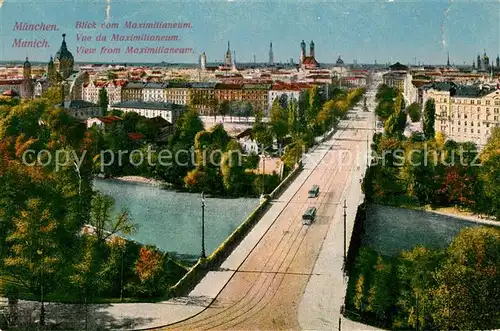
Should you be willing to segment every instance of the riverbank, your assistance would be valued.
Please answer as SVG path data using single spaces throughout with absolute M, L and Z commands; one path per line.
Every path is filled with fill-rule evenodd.
M 129 183 L 144 184 L 156 186 L 167 186 L 168 184 L 162 181 L 154 179 L 138 176 L 123 176 L 121 177 L 111 178 L 115 180 Z
M 446 207 L 433 209 L 429 207 L 424 207 L 424 211 L 441 215 L 446 216 L 457 218 L 468 221 L 486 225 L 500 226 L 500 222 L 495 219 L 495 217 L 489 216 L 485 216 L 476 214 L 470 211 L 463 211 L 453 207 Z

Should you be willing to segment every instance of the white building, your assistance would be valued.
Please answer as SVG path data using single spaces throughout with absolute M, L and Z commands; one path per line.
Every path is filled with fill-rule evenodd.
M 441 89 L 437 86 L 428 90 L 424 94 L 424 108 L 426 101 L 430 98 L 434 98 L 436 106 L 435 127 L 436 132 L 441 131 L 449 138 L 458 142 L 474 142 L 481 148 L 485 146 L 491 133 L 491 129 L 495 127 L 500 127 L 500 90 L 495 86 L 459 86 L 451 85 L 450 89 Z
M 125 85 L 126 81 L 120 80 L 114 80 L 106 82 L 95 82 L 91 81 L 83 87 L 83 100 L 95 103 L 98 103 L 99 96 L 99 92 L 101 88 L 105 88 L 108 96 L 108 104 L 112 104 L 121 102 L 122 88 Z
M 165 102 L 166 100 L 164 96 L 164 90 L 166 89 L 167 85 L 166 83 L 147 83 L 144 88 L 143 91 L 143 101 L 146 102 Z
M 102 116 L 102 111 L 99 105 L 82 100 L 71 100 L 67 101 L 64 101 L 62 105 L 65 111 L 71 116 L 77 119 L 82 120 L 86 120 L 89 118 L 95 117 Z
M 278 84 L 273 84 L 271 88 L 268 92 L 268 105 L 267 112 L 266 116 L 268 116 L 273 103 L 276 98 L 280 98 L 282 95 L 286 95 L 289 101 L 294 100 L 298 102 L 301 91 L 311 88 L 313 86 L 306 83 L 293 83 L 289 84 L 283 83 L 276 83 Z
M 149 118 L 160 117 L 164 119 L 173 125 L 183 112 L 188 108 L 185 106 L 170 103 L 158 102 L 145 102 L 130 100 L 119 103 L 111 105 L 108 109 L 116 109 L 121 111 L 125 113 L 128 112 L 135 112 L 142 116 Z

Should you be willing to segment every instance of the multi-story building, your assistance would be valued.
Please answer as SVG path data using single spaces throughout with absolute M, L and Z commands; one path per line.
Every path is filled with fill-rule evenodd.
M 171 103 L 159 102 L 149 102 L 129 100 L 127 101 L 123 101 L 119 103 L 111 105 L 109 108 L 112 109 L 116 109 L 125 112 L 135 112 L 142 116 L 149 118 L 161 117 L 173 125 L 174 125 L 182 113 L 186 111 L 187 107 L 185 106 Z
M 244 84 L 242 87 L 242 99 L 251 103 L 253 107 L 254 111 L 266 111 L 268 106 L 268 97 L 269 99 L 268 93 L 271 87 L 271 84 Z
M 82 120 L 86 120 L 90 118 L 95 117 L 102 116 L 102 112 L 101 108 L 97 104 L 89 102 L 82 100 L 70 100 L 62 102 L 62 106 L 67 113 L 71 116 L 77 119 Z
M 83 93 L 83 100 L 94 103 L 98 103 L 99 96 L 99 92 L 106 84 L 106 82 L 101 81 L 97 81 L 95 82 L 91 80 L 88 84 L 84 85 L 82 95 Z
M 424 99 L 425 101 L 430 98 L 434 99 L 436 106 L 435 126 L 436 132 L 441 131 L 449 138 L 458 142 L 475 142 L 480 148 L 485 146 L 491 133 L 491 129 L 495 127 L 500 127 L 500 90 L 495 86 L 457 86 L 453 84 L 449 89 L 443 85 L 441 89 L 437 85 L 426 91 Z
M 108 100 L 108 104 L 113 104 L 118 103 L 122 101 L 122 90 L 123 86 L 127 83 L 125 80 L 113 80 L 108 82 L 105 86 L 106 92 L 107 90 Z
M 83 87 L 83 100 L 95 103 L 98 103 L 99 97 L 99 91 L 103 88 L 106 90 L 108 98 L 108 104 L 112 104 L 116 103 L 121 102 L 122 92 L 122 87 L 127 83 L 124 81 L 115 80 L 106 82 L 99 81 L 95 82 L 91 81 Z
M 211 110 L 208 104 L 208 100 L 215 100 L 215 87 L 218 83 L 202 82 L 191 82 L 190 98 L 188 103 L 196 109 L 200 114 L 205 115 L 209 115 Z
M 173 82 L 169 82 L 167 87 L 164 91 L 164 98 L 165 102 L 168 102 L 181 105 L 186 105 L 190 103 L 191 88 L 191 84 L 189 83 Z
M 121 100 L 124 101 L 143 101 L 143 92 L 144 88 L 147 84 L 143 82 L 129 82 L 123 86 L 121 90 Z
M 403 92 L 407 75 L 406 73 L 400 72 L 389 72 L 391 73 L 384 74 L 383 77 L 383 84 L 384 84 L 390 87 L 399 89 L 402 93 Z
M 242 88 L 244 84 L 234 84 L 218 83 L 215 87 L 214 93 L 217 100 L 220 104 L 224 101 L 243 101 L 243 93 Z
M 45 91 L 50 87 L 50 82 L 48 78 L 44 77 L 37 80 L 36 80 L 34 87 L 34 97 L 36 98 L 40 98 Z
M 148 83 L 144 86 L 143 93 L 143 99 L 141 99 L 145 102 L 164 102 L 166 101 L 165 97 L 164 92 L 167 87 L 167 83 L 158 83 L 150 82 L 152 83 Z
M 268 92 L 268 96 L 267 115 L 268 115 L 273 103 L 276 98 L 280 98 L 282 95 L 286 95 L 288 101 L 294 100 L 299 101 L 300 93 L 304 90 L 311 88 L 313 86 L 306 83 L 293 83 L 289 84 L 278 82 L 280 83 L 273 84 Z

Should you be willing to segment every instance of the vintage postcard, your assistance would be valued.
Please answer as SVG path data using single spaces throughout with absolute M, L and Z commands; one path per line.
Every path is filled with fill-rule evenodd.
M 65 330 L 485 330 L 500 329 L 500 4 L 498 0 L 337 0 L 33 0 L 0 0 L 0 331 Z

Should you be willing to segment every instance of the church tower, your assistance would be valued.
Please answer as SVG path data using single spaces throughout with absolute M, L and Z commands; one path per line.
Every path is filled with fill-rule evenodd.
M 450 67 L 450 62 L 449 51 L 447 54 L 447 67 Z
M 483 61 L 483 70 L 488 70 L 490 66 L 489 59 L 489 58 L 486 53 L 486 50 L 484 50 Z
M 228 40 L 228 46 L 225 57 L 225 64 L 228 68 L 229 67 L 232 65 L 231 53 L 230 48 L 230 43 Z
M 310 46 L 310 57 L 314 58 L 315 57 L 315 53 L 314 48 L 315 46 L 313 41 L 311 41 Z
M 23 77 L 26 81 L 27 80 L 31 79 L 31 65 L 29 61 L 27 56 L 26 59 L 23 65 Z
M 31 65 L 29 61 L 27 56 L 26 59 L 23 65 L 23 80 L 21 85 L 21 89 L 20 93 L 22 98 L 31 98 L 33 97 L 33 93 L 34 91 L 32 78 L 31 73 L 32 73 L 31 69 Z
M 483 69 L 482 67 L 482 63 L 480 55 L 478 53 L 477 58 L 476 65 L 477 63 L 477 69 L 479 70 Z
M 300 45 L 301 47 L 300 64 L 302 64 L 306 56 L 306 45 L 304 40 L 303 39 Z
M 232 65 L 232 69 L 233 71 L 237 71 L 236 64 L 236 55 L 234 50 L 233 52 Z
M 51 83 L 55 83 L 56 79 L 56 72 L 53 58 L 51 55 L 47 68 L 47 77 Z
M 205 52 L 203 52 L 200 57 L 200 62 L 201 70 L 205 71 L 206 69 L 206 56 Z
M 59 73 L 63 80 L 69 77 L 73 72 L 74 59 L 72 54 L 67 48 L 66 42 L 65 40 L 66 34 L 62 34 L 63 40 L 61 46 L 59 50 L 55 55 L 54 64 L 56 71 Z
M 274 56 L 272 46 L 272 42 L 270 42 L 269 59 L 269 63 L 267 63 L 271 66 L 274 65 Z

